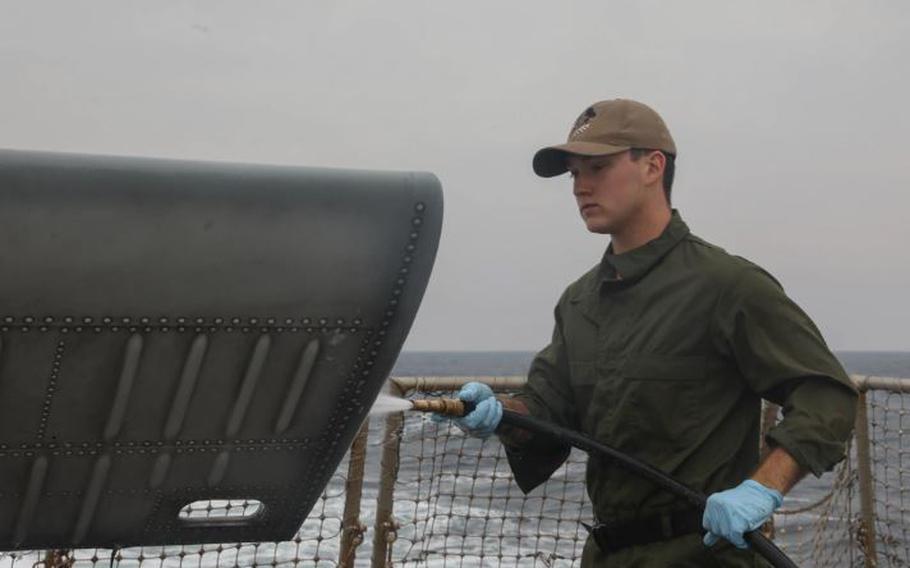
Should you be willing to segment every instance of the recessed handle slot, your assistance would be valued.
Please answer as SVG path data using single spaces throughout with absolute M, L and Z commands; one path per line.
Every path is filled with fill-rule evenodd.
M 184 525 L 199 526 L 243 526 L 253 524 L 265 514 L 265 506 L 261 501 L 253 499 L 216 499 L 214 500 L 200 500 L 187 503 L 178 513 L 178 518 Z

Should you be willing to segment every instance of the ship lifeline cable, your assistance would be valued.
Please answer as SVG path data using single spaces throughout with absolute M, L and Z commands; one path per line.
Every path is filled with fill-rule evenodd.
M 684 499 L 701 510 L 705 507 L 707 496 L 686 486 L 659 470 L 635 458 L 580 433 L 542 420 L 504 409 L 501 422 L 515 427 L 550 436 L 560 441 L 589 453 L 595 453 L 613 460 L 630 471 L 651 481 L 660 487 Z M 745 539 L 755 551 L 766 559 L 776 568 L 799 568 L 792 560 L 769 539 L 758 530 L 744 534 Z M 412 408 L 419 411 L 434 412 L 455 417 L 463 416 L 473 410 L 473 403 L 452 399 L 437 398 L 412 401 Z

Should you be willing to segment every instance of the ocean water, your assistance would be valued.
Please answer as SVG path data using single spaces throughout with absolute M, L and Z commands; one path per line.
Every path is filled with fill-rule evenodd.
M 525 375 L 536 352 L 525 351 L 456 352 L 452 351 L 414 351 L 401 354 L 392 372 L 392 376 L 494 376 Z M 910 378 L 910 352 L 841 351 L 835 353 L 849 373 L 881 376 Z

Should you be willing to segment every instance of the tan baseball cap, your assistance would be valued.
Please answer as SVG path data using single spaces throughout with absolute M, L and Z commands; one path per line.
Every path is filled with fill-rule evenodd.
M 626 99 L 615 99 L 595 103 L 584 111 L 575 122 L 565 144 L 546 147 L 538 151 L 533 158 L 533 172 L 542 177 L 552 177 L 567 172 L 567 159 L 568 155 L 591 156 L 609 155 L 635 148 L 643 148 L 659 150 L 675 156 L 677 152 L 674 142 L 664 121 L 653 109 L 637 101 Z

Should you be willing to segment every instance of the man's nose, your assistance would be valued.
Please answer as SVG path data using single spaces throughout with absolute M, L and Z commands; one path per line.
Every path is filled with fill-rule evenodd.
M 573 194 L 577 196 L 589 194 L 591 190 L 590 185 L 585 179 L 580 176 L 573 179 Z

